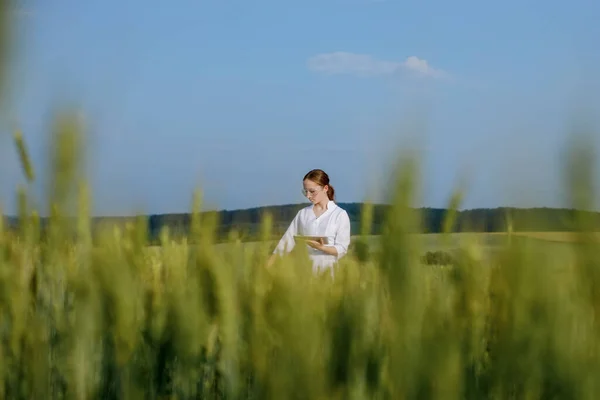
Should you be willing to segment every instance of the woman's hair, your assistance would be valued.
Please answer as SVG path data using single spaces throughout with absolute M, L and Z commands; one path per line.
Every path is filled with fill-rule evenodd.
M 330 182 L 328 175 L 322 170 L 318 169 L 313 169 L 305 175 L 303 180 L 309 180 L 314 182 L 322 186 L 328 186 L 327 194 L 329 199 L 333 201 L 335 198 L 335 191 L 333 187 L 329 182 Z

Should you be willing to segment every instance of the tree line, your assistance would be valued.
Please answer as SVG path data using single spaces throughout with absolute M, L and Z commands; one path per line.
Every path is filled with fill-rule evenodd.
M 500 207 L 457 210 L 452 231 L 458 232 L 506 232 L 511 227 L 514 232 L 521 231 L 571 231 L 575 228 L 573 223 L 577 210 L 562 208 L 516 208 Z M 260 232 L 261 223 L 267 214 L 271 216 L 273 239 L 281 235 L 299 210 L 307 204 L 289 204 L 233 210 L 207 211 L 200 213 L 201 217 L 212 216 L 216 221 L 218 238 L 225 239 L 231 231 L 237 231 L 242 240 L 256 240 Z M 162 230 L 167 227 L 170 237 L 186 236 L 190 233 L 191 213 L 166 213 L 142 216 L 148 228 L 149 237 L 153 240 L 157 240 Z M 421 223 L 415 233 L 440 233 L 449 210 L 442 208 L 424 208 L 410 209 L 417 214 Z M 358 234 L 361 230 L 361 220 L 364 207 L 364 203 L 339 203 L 349 214 L 352 227 L 352 234 Z M 376 204 L 371 206 L 372 218 L 370 233 L 376 235 L 380 233 L 389 208 L 387 204 Z M 94 217 L 92 221 L 93 227 L 112 226 L 123 226 L 129 222 L 134 222 L 139 216 L 131 217 Z M 581 212 L 594 225 L 600 222 L 600 212 Z M 18 228 L 18 219 L 14 217 L 6 217 L 5 226 Z M 41 219 L 42 229 L 45 221 Z

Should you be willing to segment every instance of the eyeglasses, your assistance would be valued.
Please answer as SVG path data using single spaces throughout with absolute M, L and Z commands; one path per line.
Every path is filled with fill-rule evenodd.
M 312 196 L 321 191 L 322 187 L 317 188 L 319 189 L 313 189 L 305 190 L 307 189 L 302 189 L 302 193 L 305 197 Z

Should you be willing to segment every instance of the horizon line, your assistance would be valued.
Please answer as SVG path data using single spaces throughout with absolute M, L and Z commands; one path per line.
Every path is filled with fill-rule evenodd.
M 560 211 L 579 211 L 593 213 L 600 213 L 600 210 L 581 210 L 576 208 L 543 206 L 524 206 L 520 207 L 516 206 L 475 207 L 467 208 L 457 208 L 456 211 L 460 212 L 480 210 L 496 210 L 500 209 L 515 210 L 521 210 L 544 209 Z M 193 215 L 192 210 L 186 211 L 176 211 L 153 213 L 115 214 L 110 214 L 90 215 L 90 219 L 113 218 L 136 218 L 142 216 L 186 215 Z M 214 213 L 222 213 L 246 211 L 283 207 L 294 207 L 301 206 L 306 203 L 282 203 L 275 204 L 242 208 L 236 208 L 226 209 L 228 208 L 217 209 L 201 210 L 199 214 Z M 359 202 L 336 202 L 336 204 L 353 205 L 364 205 L 369 204 L 376 207 L 388 207 L 392 205 L 391 203 Z M 421 206 L 417 207 L 409 207 L 414 210 L 448 210 L 451 208 L 445 207 Z M 19 219 L 18 214 L 1 214 L 2 217 L 6 218 Z M 38 215 L 42 220 L 50 217 Z M 72 218 L 77 218 L 77 216 L 72 216 Z

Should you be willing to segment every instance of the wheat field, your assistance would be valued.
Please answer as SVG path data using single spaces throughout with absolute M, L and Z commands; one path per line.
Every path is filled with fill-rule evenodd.
M 419 222 L 409 210 L 419 175 L 411 160 L 399 168 L 383 235 L 369 236 L 370 206 L 364 208 L 361 235 L 355 236 L 349 256 L 341 260 L 333 276 L 313 274 L 302 248 L 266 268 L 273 241 L 242 244 L 233 237 L 229 244 L 214 244 L 217 221 L 199 212 L 202 204 L 201 191 L 193 198 L 191 240 L 175 241 L 163 230 L 160 247 L 149 247 L 147 221 L 143 218 L 126 227 L 93 231 L 90 222 L 91 195 L 76 171 L 82 142 L 77 124 L 65 116 L 54 125 L 53 188 L 47 201 L 52 211 L 44 229 L 25 184 L 18 192 L 20 224 L 17 229 L 0 228 L 0 391 L 2 398 L 147 399 L 166 398 L 189 399 L 468 399 L 559 398 L 596 399 L 600 394 L 599 334 L 600 282 L 598 244 L 585 220 L 573 220 L 578 240 L 557 245 L 510 232 L 500 235 L 451 233 L 452 221 L 447 221 L 447 235 L 412 235 Z M 451 249 L 455 257 L 451 266 L 424 265 L 420 259 L 425 249 Z M 20 135 L 15 136 L 26 178 L 36 175 Z M 269 218 L 263 223 L 263 238 L 271 237 Z

